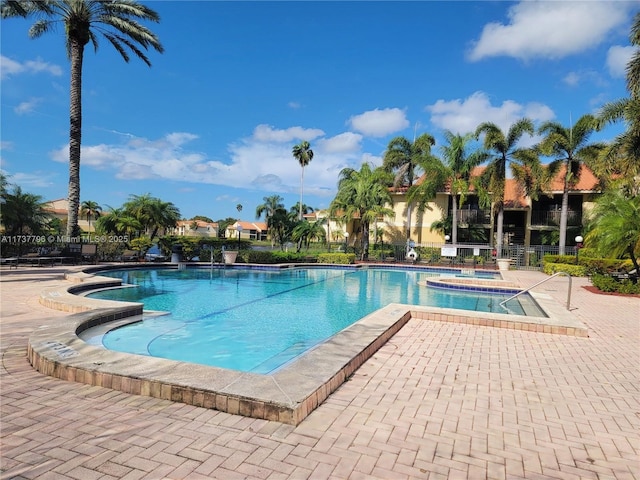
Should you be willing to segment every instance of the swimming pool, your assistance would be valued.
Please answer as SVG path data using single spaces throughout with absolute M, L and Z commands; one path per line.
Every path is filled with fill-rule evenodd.
M 159 268 L 101 272 L 103 276 L 114 277 L 137 287 L 105 290 L 88 294 L 91 298 L 143 302 L 145 310 L 171 312 L 167 315 L 146 317 L 143 321 L 112 330 L 96 339 L 108 349 L 130 353 L 160 357 L 255 373 L 270 373 L 370 313 L 390 303 L 432 306 L 487 312 L 507 313 L 499 304 L 507 295 L 428 288 L 418 284 L 421 280 L 439 275 L 469 277 L 458 272 L 421 269 L 363 268 L 315 268 L 258 269 L 235 268 L 227 269 L 212 269 L 196 268 L 181 270 Z M 508 302 L 510 310 L 524 314 L 518 300 Z M 491 272 L 480 275 L 484 278 L 495 276 Z

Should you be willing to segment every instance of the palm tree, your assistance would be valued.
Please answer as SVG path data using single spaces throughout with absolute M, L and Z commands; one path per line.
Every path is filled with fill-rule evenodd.
M 540 151 L 545 155 L 556 157 L 548 166 L 550 171 L 558 171 L 560 166 L 564 166 L 563 175 L 563 190 L 559 232 L 559 254 L 564 255 L 566 244 L 569 192 L 572 186 L 576 184 L 579 179 L 582 165 L 595 161 L 605 145 L 601 143 L 588 143 L 589 138 L 596 129 L 597 125 L 596 120 L 592 115 L 583 115 L 574 125 L 567 128 L 556 122 L 546 122 L 540 126 L 539 133 L 544 136 L 539 146 Z
M 136 20 L 159 22 L 159 15 L 153 10 L 133 0 L 26 0 L 22 1 L 4 0 L 0 4 L 0 17 L 4 19 L 14 17 L 37 18 L 29 31 L 30 38 L 38 38 L 44 34 L 55 30 L 58 25 L 63 25 L 66 38 L 66 47 L 71 66 L 70 72 L 70 118 L 68 215 L 67 236 L 75 236 L 79 233 L 78 224 L 78 215 L 80 199 L 80 174 L 82 115 L 82 73 L 84 48 L 90 41 L 96 51 L 98 46 L 98 35 L 102 35 L 118 51 L 125 61 L 129 61 L 129 51 L 150 66 L 150 62 L 141 48 L 145 50 L 151 47 L 159 52 L 163 52 L 163 48 L 156 35 Z
M 300 209 L 300 205 L 301 204 L 297 203 L 290 208 L 290 212 L 293 216 L 298 218 L 299 219 L 305 215 L 309 213 L 315 212 L 314 208 L 309 206 L 305 204 L 302 204 L 302 209 Z
M 283 201 L 284 199 L 278 195 L 274 195 L 267 197 L 263 197 L 264 203 L 260 205 L 256 208 L 256 219 L 260 219 L 264 213 L 265 218 L 265 222 L 269 225 L 269 220 L 275 213 L 279 209 L 284 209 L 285 207 Z M 275 232 L 269 231 L 269 235 L 272 243 L 272 248 L 275 243 Z
M 165 202 L 148 194 L 139 196 L 131 195 L 130 200 L 123 205 L 125 212 L 130 216 L 138 220 L 152 241 L 155 237 L 160 229 L 166 229 L 175 227 L 178 220 L 180 220 L 180 214 L 178 209 L 172 202 Z
M 483 173 L 481 180 L 491 197 L 493 208 L 497 211 L 496 240 L 496 247 L 499 257 L 502 253 L 504 212 L 504 198 L 507 163 L 512 162 L 519 162 L 523 164 L 529 162 L 531 157 L 530 150 L 517 147 L 518 142 L 525 133 L 532 135 L 536 132 L 533 123 L 530 119 L 524 118 L 512 124 L 507 133 L 502 132 L 498 126 L 491 122 L 482 123 L 477 128 L 475 134 L 477 138 L 484 135 L 483 147 L 495 156 Z
M 400 136 L 392 139 L 389 143 L 383 159 L 383 169 L 388 172 L 395 174 L 393 184 L 396 189 L 405 186 L 409 188 L 413 186 L 416 174 L 416 168 L 431 158 L 431 147 L 436 144 L 434 137 L 426 133 L 414 139 L 413 143 L 404 137 Z M 411 206 L 412 202 L 408 202 L 407 209 L 407 240 L 411 235 Z
M 273 237 L 273 241 L 278 243 L 282 249 L 284 249 L 284 245 L 290 238 L 291 232 L 294 226 L 294 222 L 285 208 L 278 208 L 270 218 L 268 219 L 267 224 L 269 231 L 272 232 Z
M 321 222 L 311 222 L 304 220 L 306 221 L 299 222 L 294 228 L 291 234 L 292 241 L 298 242 L 298 252 L 300 249 L 303 243 L 308 251 L 311 240 L 317 240 L 324 241 L 326 237 L 326 233 Z
M 344 168 L 340 173 L 338 185 L 338 191 L 330 207 L 330 215 L 346 223 L 355 219 L 359 219 L 361 224 L 362 242 L 362 252 L 361 259 L 365 261 L 368 257 L 370 224 L 382 215 L 393 216 L 394 211 L 386 206 L 392 203 L 388 185 L 391 179 L 389 173 L 380 168 L 373 170 L 369 164 L 364 162 L 359 171 L 349 168 Z
M 635 196 L 640 195 L 640 48 L 638 48 L 627 66 L 627 87 L 630 93 L 630 98 L 621 99 L 604 105 L 598 114 L 597 119 L 600 125 L 622 121 L 626 124 L 627 129 L 616 137 L 604 150 L 598 161 L 589 166 L 600 176 L 612 180 L 627 192 L 627 196 Z M 636 13 L 630 36 L 631 45 L 640 46 L 640 13 Z
M 640 195 L 628 199 L 621 191 L 613 190 L 599 198 L 591 214 L 590 228 L 585 237 L 586 245 L 594 248 L 605 257 L 611 257 L 620 258 L 628 254 L 637 272 L 640 272 L 640 266 L 638 260 L 638 254 L 640 254 Z
M 89 225 L 89 231 L 91 228 L 91 220 L 92 218 L 96 220 L 99 218 L 102 212 L 102 208 L 97 202 L 88 200 L 81 203 L 81 207 L 80 214 L 84 216 L 87 220 Z
M 39 235 L 46 232 L 47 225 L 50 215 L 45 211 L 43 202 L 41 196 L 23 192 L 20 186 L 15 186 L 11 193 L 5 192 L 4 198 L 5 202 L 2 206 L 2 223 L 4 227 L 4 233 L 7 235 L 22 235 L 26 234 L 35 235 Z
M 118 208 L 108 207 L 109 211 L 98 218 L 95 223 L 96 232 L 107 233 L 112 233 L 118 235 L 127 235 L 132 237 L 140 232 L 144 227 L 139 221 L 123 208 Z
M 293 157 L 297 159 L 299 163 L 302 168 L 301 175 L 300 200 L 299 216 L 299 220 L 302 220 L 303 216 L 303 189 L 304 171 L 304 167 L 308 165 L 313 158 L 314 154 L 313 150 L 311 150 L 309 141 L 303 141 L 299 144 L 294 146 L 292 150 Z
M 486 161 L 489 157 L 488 153 L 482 150 L 477 150 L 467 155 L 467 148 L 474 135 L 470 133 L 463 135 L 445 131 L 444 135 L 447 142 L 441 149 L 446 170 L 445 173 L 450 186 L 450 190 L 452 201 L 452 233 L 451 238 L 453 246 L 457 244 L 457 223 L 458 195 L 460 198 L 460 206 L 464 203 L 465 197 L 469 189 L 471 173 L 473 168 Z

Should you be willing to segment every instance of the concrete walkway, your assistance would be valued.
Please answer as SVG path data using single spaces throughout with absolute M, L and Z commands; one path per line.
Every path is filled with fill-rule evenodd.
M 0 440 L 0 478 L 5 479 L 315 479 L 640 479 L 640 298 L 601 296 L 585 291 L 586 279 L 573 279 L 572 313 L 589 328 L 589 339 L 459 324 L 412 320 L 302 423 L 296 427 L 50 378 L 35 372 L 26 360 L 27 337 L 36 328 L 54 323 L 65 314 L 39 306 L 37 295 L 42 289 L 62 284 L 65 267 L 29 267 L 13 270 L 3 267 L 0 271 L 0 350 L 2 354 Z M 535 289 L 566 303 L 567 278 L 559 277 Z M 540 272 L 510 271 L 505 278 L 527 287 L 545 277 Z

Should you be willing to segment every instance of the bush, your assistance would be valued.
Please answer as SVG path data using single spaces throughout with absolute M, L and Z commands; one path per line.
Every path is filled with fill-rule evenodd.
M 600 274 L 596 274 L 591 277 L 591 281 L 594 287 L 603 292 L 618 292 L 618 282 L 612 277 Z
M 317 263 L 328 264 L 351 264 L 355 263 L 356 254 L 350 253 L 323 253 L 318 255 Z
M 616 292 L 626 294 L 640 294 L 640 285 L 634 284 L 631 280 L 625 279 L 621 281 L 618 281 L 614 278 L 608 275 L 596 274 L 591 277 L 591 281 L 594 287 L 603 292 Z
M 631 280 L 626 279 L 619 282 L 618 292 L 625 294 L 640 294 L 640 284 L 633 283 Z
M 549 275 L 552 275 L 559 272 L 564 272 L 572 276 L 586 276 L 586 270 L 584 266 L 580 265 L 571 264 L 555 263 L 551 263 L 545 262 L 543 268 L 543 272 Z

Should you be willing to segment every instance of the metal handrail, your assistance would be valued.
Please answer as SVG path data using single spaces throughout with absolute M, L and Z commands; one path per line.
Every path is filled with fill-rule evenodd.
M 570 302 L 572 286 L 572 280 L 571 275 L 566 272 L 557 272 L 551 276 L 513 295 L 500 303 L 499 305 L 507 310 L 509 309 L 503 304 L 515 298 L 524 293 L 528 292 L 534 288 L 557 276 L 562 275 L 567 276 L 569 280 L 569 285 L 567 299 L 567 304 L 566 306 L 567 310 L 570 310 Z

